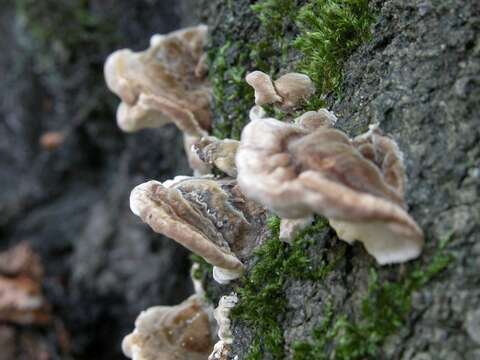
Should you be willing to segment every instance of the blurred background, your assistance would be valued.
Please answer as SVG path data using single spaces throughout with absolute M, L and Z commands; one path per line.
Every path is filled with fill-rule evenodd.
M 117 129 L 114 113 L 119 100 L 107 90 L 103 78 L 103 63 L 108 54 L 119 48 L 146 49 L 151 34 L 168 32 L 197 22 L 188 1 L 168 0 L 0 0 L 0 9 L 0 277 L 0 360 L 25 359 L 122 359 L 120 343 L 123 336 L 132 330 L 134 320 L 140 311 L 152 305 L 177 303 L 191 292 L 188 253 L 175 244 L 156 235 L 131 214 L 128 204 L 129 191 L 136 185 L 148 179 L 164 180 L 178 174 L 191 174 L 183 153 L 181 136 L 173 126 L 126 135 Z

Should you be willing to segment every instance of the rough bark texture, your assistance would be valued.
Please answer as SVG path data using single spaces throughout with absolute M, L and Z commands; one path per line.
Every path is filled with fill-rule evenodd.
M 408 178 L 407 201 L 411 214 L 426 232 L 426 248 L 417 266 L 428 266 L 440 241 L 454 232 L 447 249 L 454 259 L 447 270 L 412 295 L 412 308 L 403 327 L 384 342 L 377 359 L 480 359 L 480 336 L 479 244 L 480 204 L 478 200 L 480 179 L 479 147 L 480 101 L 480 4 L 475 1 L 376 1 L 370 6 L 379 13 L 372 30 L 372 40 L 358 49 L 344 65 L 343 95 L 339 98 L 329 95 L 328 102 L 340 119 L 337 126 L 356 136 L 366 130 L 368 124 L 377 123 L 398 142 L 405 156 Z M 367 292 L 370 268 L 378 268 L 361 246 L 348 247 L 345 256 L 322 282 L 288 280 L 285 289 L 288 305 L 286 314 L 279 314 L 282 327 L 287 357 L 292 357 L 292 343 L 310 339 L 313 330 L 324 321 L 326 304 L 332 305 L 336 312 L 347 315 L 349 319 L 356 319 L 363 299 Z M 247 1 L 226 6 L 220 1 L 209 2 L 211 15 L 214 9 L 223 16 L 210 18 L 213 46 L 219 46 L 228 39 L 256 41 L 258 22 L 249 10 Z M 253 341 L 251 329 L 240 321 L 234 324 L 235 337 L 234 354 L 244 359 Z M 326 249 L 336 253 L 341 245 L 331 230 L 315 236 L 316 245 L 309 249 L 312 259 L 320 258 Z M 379 278 L 394 280 L 402 277 L 405 266 L 378 267 Z M 296 57 L 293 50 L 281 66 L 288 69 Z M 227 62 L 236 55 L 234 47 L 226 56 Z
M 475 1 L 387 1 L 378 3 L 380 10 L 378 21 L 374 26 L 372 42 L 353 55 L 345 67 L 345 97 L 333 105 L 334 111 L 339 114 L 340 126 L 356 134 L 369 123 L 378 122 L 382 128 L 396 139 L 405 155 L 408 178 L 407 200 L 410 212 L 426 233 L 426 248 L 420 262 L 428 263 L 432 249 L 453 230 L 453 236 L 448 248 L 455 260 L 445 273 L 416 293 L 413 298 L 413 309 L 406 327 L 385 346 L 385 358 L 412 359 L 475 359 L 480 357 L 479 328 L 480 319 L 479 258 L 480 205 L 479 201 L 480 167 L 480 132 L 478 126 L 480 118 L 480 4 Z M 344 275 L 362 285 L 362 265 L 352 259 L 352 269 Z M 398 267 L 382 270 L 390 275 L 399 271 Z M 348 297 L 354 298 L 357 291 L 347 290 Z

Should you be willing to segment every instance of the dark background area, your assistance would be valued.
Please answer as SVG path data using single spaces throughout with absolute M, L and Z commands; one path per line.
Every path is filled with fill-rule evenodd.
M 0 95 L 0 248 L 4 250 L 21 241 L 28 242 L 41 257 L 45 270 L 44 290 L 58 323 L 64 323 L 70 342 L 69 349 L 60 351 L 53 325 L 42 328 L 16 327 L 14 346 L 15 359 L 31 359 L 21 341 L 27 334 L 46 346 L 51 359 L 65 358 L 88 359 L 121 359 L 120 342 L 123 336 L 132 330 L 134 320 L 140 311 L 152 305 L 177 303 L 191 292 L 188 253 L 173 242 L 156 235 L 131 214 L 128 204 L 129 191 L 136 185 L 148 179 L 164 180 L 178 174 L 191 174 L 183 153 L 181 136 L 173 126 L 126 135 L 117 129 L 114 112 L 119 101 L 106 87 L 103 80 L 103 62 L 113 50 L 126 47 L 141 50 L 147 47 L 151 34 L 168 32 L 192 23 L 190 12 L 184 12 L 184 2 L 171 0 L 150 1 L 104 0 L 29 1 L 0 1 Z M 41 147 L 39 140 L 43 133 L 52 131 L 64 135 L 64 140 L 57 148 L 50 150 Z M 1 350 L 0 359 L 11 360 L 7 351 Z

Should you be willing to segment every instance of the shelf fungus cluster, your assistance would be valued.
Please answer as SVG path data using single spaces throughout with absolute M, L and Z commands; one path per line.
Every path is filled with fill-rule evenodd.
M 174 123 L 184 134 L 184 140 L 188 158 L 193 169 L 200 173 L 209 172 L 203 162 L 199 161 L 190 149 L 200 138 L 207 135 L 211 125 L 210 99 L 211 95 L 211 89 L 206 78 L 205 59 L 203 48 L 205 44 L 207 33 L 207 27 L 203 25 L 180 30 L 164 35 L 154 35 L 151 39 L 149 48 L 141 52 L 134 52 L 128 49 L 119 50 L 110 55 L 106 61 L 104 68 L 105 79 L 109 89 L 120 97 L 121 101 L 117 111 L 117 122 L 122 131 L 133 132 L 141 129 L 161 127 L 169 123 Z
M 132 190 L 130 198 L 131 210 L 156 232 L 171 238 L 202 257 L 214 266 L 213 273 L 214 279 L 223 284 L 239 277 L 243 271 L 242 258 L 248 255 L 256 244 L 259 231 L 265 218 L 265 209 L 244 196 L 237 184 L 236 178 L 235 155 L 240 142 L 232 140 L 220 140 L 210 136 L 211 118 L 210 105 L 211 89 L 206 78 L 207 69 L 203 50 L 208 27 L 202 25 L 162 35 L 154 35 L 151 39 L 149 48 L 141 53 L 126 49 L 117 51 L 108 57 L 103 70 L 107 86 L 122 99 L 117 111 L 117 122 L 122 131 L 131 132 L 148 128 L 157 128 L 173 122 L 183 133 L 185 149 L 194 177 L 180 176 L 162 183 L 153 180 L 139 185 Z M 221 303 L 219 312 L 214 316 L 213 307 L 205 302 L 201 282 L 194 281 L 195 294 L 177 306 L 156 306 L 141 313 L 135 322 L 135 330 L 124 339 L 122 346 L 125 355 L 134 360 L 164 359 L 169 360 L 193 360 L 226 359 L 231 341 L 226 325 L 229 321 L 226 317 L 234 302 Z M 220 341 L 214 350 L 216 331 L 219 331 Z M 205 175 L 215 171 L 217 176 Z
M 405 175 L 402 155 L 393 139 L 385 135 L 374 125 L 367 133 L 352 139 L 333 127 L 336 118 L 325 110 L 306 113 L 289 124 L 272 118 L 255 117 L 243 130 L 236 160 L 238 182 L 245 195 L 257 201 L 285 219 L 304 219 L 303 223 L 308 223 L 313 213 L 327 217 L 339 238 L 349 243 L 361 241 L 369 253 L 381 264 L 405 262 L 420 255 L 423 244 L 423 233 L 414 220 L 408 215 L 404 201 Z M 294 222 L 284 226 L 286 232 L 303 222 Z
M 179 176 L 163 182 L 152 180 L 136 186 L 130 194 L 130 209 L 155 231 L 174 240 L 203 258 L 213 266 L 213 278 L 222 285 L 240 277 L 244 269 L 243 262 L 261 240 L 267 208 L 282 217 L 280 239 L 288 242 L 303 228 L 311 224 L 315 213 L 327 217 L 339 238 L 348 242 L 361 241 L 367 250 L 381 264 L 404 262 L 418 256 L 424 243 L 422 231 L 407 212 L 404 200 L 405 174 L 402 155 L 394 141 L 374 126 L 367 133 L 352 139 L 335 128 L 336 117 L 327 110 L 310 111 L 292 120 L 292 113 L 316 91 L 312 82 L 305 74 L 288 73 L 273 81 L 268 74 L 256 71 L 246 75 L 246 81 L 255 91 L 255 105 L 250 112 L 250 123 L 244 128 L 240 141 L 209 136 L 212 117 L 210 110 L 211 89 L 207 81 L 203 49 L 208 28 L 201 25 L 163 35 L 154 35 L 147 50 L 135 53 L 127 49 L 117 51 L 108 58 L 105 65 L 105 77 L 108 87 L 122 99 L 117 114 L 117 121 L 121 129 L 128 132 L 174 123 L 184 134 L 185 149 L 195 176 Z M 205 303 L 201 283 L 195 282 L 196 294 L 176 306 L 157 306 L 142 312 L 136 322 L 135 331 L 124 339 L 123 352 L 134 360 L 164 359 L 169 360 L 226 360 L 231 349 L 230 310 L 238 300 L 234 294 L 222 298 L 216 311 Z M 285 121 L 268 118 L 262 106 L 271 104 L 287 114 Z M 216 330 L 220 340 L 214 347 Z

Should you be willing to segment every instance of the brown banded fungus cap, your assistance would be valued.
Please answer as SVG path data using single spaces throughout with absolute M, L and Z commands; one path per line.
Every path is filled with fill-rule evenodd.
M 47 325 L 51 320 L 51 315 L 50 306 L 47 301 L 42 292 L 43 270 L 39 256 L 34 253 L 30 246 L 26 243 L 20 243 L 14 247 L 0 253 L 0 321 L 24 325 Z
M 383 135 L 375 128 L 353 141 L 340 131 L 320 124 L 316 126 L 302 126 L 302 119 L 297 119 L 297 125 L 284 123 L 272 118 L 252 120 L 244 129 L 236 159 L 239 184 L 245 195 L 259 202 L 282 217 L 291 219 L 308 217 L 314 212 L 327 217 L 341 239 L 351 243 L 355 240 L 361 241 L 369 253 L 373 255 L 380 264 L 404 262 L 420 255 L 423 244 L 423 233 L 413 219 L 408 215 L 404 201 L 404 168 L 401 155 L 393 140 Z
M 151 39 L 150 47 L 146 50 L 141 52 L 134 52 L 128 49 L 119 50 L 110 55 L 106 61 L 104 68 L 105 79 L 109 89 L 120 97 L 122 101 L 117 110 L 117 121 L 120 128 L 128 133 L 146 128 L 156 128 L 172 122 L 186 135 L 197 138 L 207 135 L 211 122 L 210 102 L 211 90 L 203 71 L 199 71 L 199 66 L 204 63 L 203 48 L 206 40 L 207 26 L 202 25 L 172 32 L 166 35 L 154 35 Z M 187 152 L 192 166 L 192 154 Z
M 304 101 L 314 94 L 315 88 L 312 81 L 307 75 L 298 73 L 288 73 L 282 76 L 273 82 L 270 76 L 260 71 L 255 71 L 247 74 L 245 81 L 255 89 L 255 104 L 260 106 L 273 104 L 283 110 L 288 111 L 294 109 Z
M 158 306 L 150 308 L 140 314 L 135 323 L 135 328 L 134 332 L 125 337 L 122 343 L 122 348 L 125 355 L 134 360 L 206 360 L 213 349 L 214 340 L 214 333 L 209 309 L 205 306 L 199 296 L 194 295 L 177 306 Z
M 255 228 L 256 221 L 264 214 L 264 209 L 252 201 L 248 201 L 241 192 L 235 180 L 226 178 L 217 180 L 211 177 L 179 177 L 163 183 L 156 181 L 150 181 L 137 186 L 132 192 L 130 198 L 130 206 L 133 212 L 151 227 L 155 232 L 160 233 L 178 242 L 201 257 L 214 266 L 214 279 L 223 284 L 239 277 L 243 271 L 243 266 L 237 255 L 242 256 L 249 252 L 254 245 L 257 232 Z

